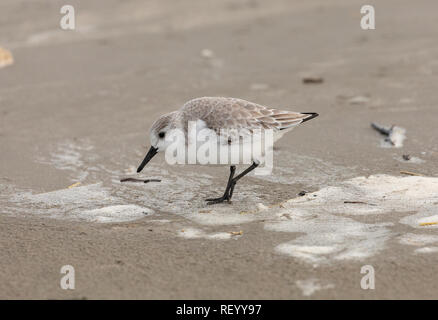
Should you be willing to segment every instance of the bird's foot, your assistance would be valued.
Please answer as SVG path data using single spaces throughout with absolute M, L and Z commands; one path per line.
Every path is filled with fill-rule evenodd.
M 227 194 L 221 197 L 217 198 L 209 198 L 204 200 L 207 201 L 207 205 L 211 205 L 221 203 L 226 201 L 230 203 L 231 199 L 229 195 Z

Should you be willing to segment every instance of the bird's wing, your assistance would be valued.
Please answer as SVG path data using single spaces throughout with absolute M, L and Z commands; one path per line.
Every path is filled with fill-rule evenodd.
M 218 133 L 222 129 L 246 129 L 250 130 L 259 129 L 266 129 L 281 130 L 291 128 L 312 117 L 317 116 L 314 114 L 310 114 L 281 110 L 270 108 L 244 100 L 234 98 L 206 97 L 204 98 L 198 98 L 190 101 L 185 104 L 180 111 L 184 116 L 183 121 L 195 121 L 199 119 L 205 122 L 206 126 Z

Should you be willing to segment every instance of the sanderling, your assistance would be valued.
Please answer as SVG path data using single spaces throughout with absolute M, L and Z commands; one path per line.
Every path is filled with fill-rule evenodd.
M 167 150 L 171 144 L 171 139 L 168 139 L 172 131 L 178 131 L 182 133 L 185 147 L 190 145 L 190 123 L 196 123 L 196 131 L 207 131 L 207 135 L 213 135 L 218 146 L 230 148 L 237 146 L 247 145 L 249 140 L 251 145 L 257 140 L 259 144 L 261 139 L 247 139 L 255 135 L 255 132 L 263 132 L 270 131 L 273 135 L 272 144 L 298 124 L 305 122 L 318 116 L 315 112 L 296 112 L 280 110 L 267 107 L 237 98 L 213 97 L 203 97 L 191 100 L 185 103 L 179 110 L 163 115 L 154 122 L 150 130 L 150 139 L 151 147 L 137 170 L 139 173 L 144 167 L 158 152 Z M 240 151 L 237 162 L 230 161 L 226 158 L 227 162 L 222 164 L 230 165 L 230 173 L 225 191 L 222 197 L 205 199 L 210 204 L 218 203 L 231 200 L 236 182 L 258 166 L 264 154 L 251 154 L 250 159 L 251 165 L 241 173 L 235 176 L 236 164 L 241 164 L 242 151 Z

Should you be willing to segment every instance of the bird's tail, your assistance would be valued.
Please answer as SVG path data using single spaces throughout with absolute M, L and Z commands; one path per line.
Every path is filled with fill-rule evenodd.
M 302 112 L 302 114 L 309 115 L 309 116 L 303 119 L 301 123 L 303 123 L 312 119 L 320 115 L 317 113 L 312 112 L 308 113 L 306 112 Z

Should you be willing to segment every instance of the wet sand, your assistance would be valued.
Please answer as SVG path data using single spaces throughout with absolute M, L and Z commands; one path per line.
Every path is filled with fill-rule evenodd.
M 0 6 L 0 46 L 12 52 L 15 63 L 0 70 L 0 298 L 15 299 L 110 299 L 254 299 L 343 299 L 437 298 L 438 225 L 422 225 L 438 215 L 437 181 L 438 171 L 438 115 L 436 85 L 438 79 L 437 4 L 433 1 L 376 1 L 376 30 L 366 31 L 359 29 L 361 1 L 269 1 L 225 1 L 221 2 L 187 1 L 183 4 L 135 1 L 72 1 L 77 17 L 75 31 L 63 31 L 59 27 L 61 1 L 33 2 L 5 0 Z M 134 171 L 149 147 L 148 128 L 158 115 L 179 108 L 185 101 L 198 96 L 230 96 L 289 110 L 320 113 L 319 117 L 293 130 L 279 141 L 275 151 L 273 175 L 267 177 L 247 176 L 237 185 L 232 203 L 208 208 L 202 199 L 222 194 L 229 170 L 225 167 L 167 166 L 159 155 L 137 176 Z M 372 122 L 406 128 L 406 139 L 401 148 L 387 148 L 382 142 L 383 137 L 369 127 Z M 61 266 L 75 266 L 76 290 L 60 289 Z M 372 265 L 376 273 L 375 290 L 361 290 L 361 266 Z M 125 177 L 162 179 L 161 183 L 119 183 Z M 324 78 L 323 83 L 305 84 L 301 80 L 307 76 Z M 419 173 L 423 177 L 410 177 L 400 171 Z M 297 194 L 304 190 L 311 193 L 301 198 Z M 282 208 L 275 205 L 293 199 Z M 402 160 L 409 153 L 411 160 Z

